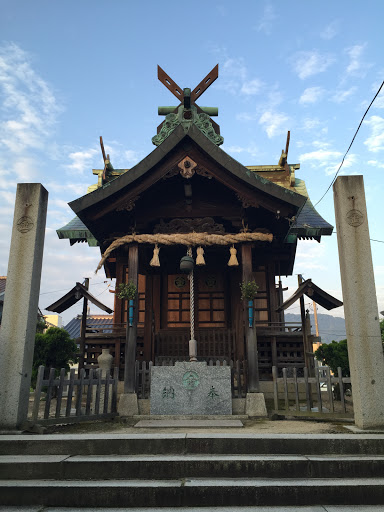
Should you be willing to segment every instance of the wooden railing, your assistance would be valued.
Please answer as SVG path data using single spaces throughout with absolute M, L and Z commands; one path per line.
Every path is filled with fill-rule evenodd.
M 327 417 L 348 418 L 353 417 L 353 403 L 351 397 L 346 397 L 345 388 L 350 387 L 351 381 L 350 377 L 343 377 L 340 366 L 336 377 L 332 375 L 329 367 L 323 366 L 315 367 L 315 377 L 309 377 L 307 368 L 303 368 L 303 376 L 299 376 L 296 368 L 291 369 L 283 368 L 282 373 L 282 377 L 278 377 L 278 370 L 276 366 L 272 367 L 274 395 L 274 413 L 285 416 Z
M 108 372 L 104 378 L 100 369 L 95 370 L 91 369 L 87 373 L 83 368 L 76 374 L 76 369 L 71 369 L 68 378 L 65 369 L 61 369 L 59 377 L 55 377 L 55 368 L 50 369 L 48 378 L 43 378 L 46 370 L 44 366 L 39 366 L 33 404 L 29 420 L 33 424 L 40 423 L 44 424 L 69 423 L 117 417 L 117 396 L 118 368 L 114 369 L 112 377 Z M 43 398 L 42 388 L 46 388 L 46 393 Z

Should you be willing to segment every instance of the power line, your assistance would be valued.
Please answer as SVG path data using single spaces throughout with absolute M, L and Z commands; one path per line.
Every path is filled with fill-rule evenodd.
M 336 173 L 331 183 L 323 195 L 320 199 L 314 206 L 316 207 L 325 196 L 334 183 L 342 166 L 349 151 L 365 118 L 370 108 L 383 87 L 384 83 L 384 81 L 383 81 L 380 87 L 369 105 L 364 114 L 360 122 L 356 131 L 348 148 Z
M 380 243 L 384 243 L 384 242 L 383 240 L 371 239 L 370 237 L 370 241 L 378 242 Z M 333 231 L 333 234 L 337 234 L 337 232 L 335 231 Z
M 64 291 L 66 291 L 69 289 L 67 288 L 65 289 L 57 290 L 46 292 L 41 293 L 38 295 L 43 295 L 52 293 L 56 293 Z M 107 281 L 102 281 L 104 282 L 94 283 L 90 283 L 91 286 L 96 285 L 103 284 Z

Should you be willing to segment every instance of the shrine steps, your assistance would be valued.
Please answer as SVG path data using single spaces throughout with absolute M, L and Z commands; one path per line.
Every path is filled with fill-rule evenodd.
M 315 505 L 326 511 L 329 505 L 384 505 L 384 435 L 294 435 L 190 434 L 86 435 L 0 436 L 0 504 L 7 506 L 27 506 L 64 507 L 88 507 L 93 509 L 113 507 L 151 507 L 155 508 L 182 507 L 219 507 L 223 510 L 234 510 L 238 507 L 285 507 L 274 511 Z

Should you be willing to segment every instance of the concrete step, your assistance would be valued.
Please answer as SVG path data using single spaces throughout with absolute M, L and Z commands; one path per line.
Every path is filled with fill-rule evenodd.
M 60 480 L 117 480 L 142 479 L 167 480 L 188 478 L 278 478 L 282 479 L 291 478 L 363 478 L 369 475 L 384 477 L 384 456 L 319 455 L 270 455 L 206 455 L 186 454 L 182 455 L 77 455 L 16 455 L 0 456 L 0 479 L 5 480 L 51 479 Z
M 81 481 L 12 480 L 0 482 L 0 491 L 2 506 L 43 505 L 53 507 L 134 507 L 140 504 L 147 507 L 178 507 L 281 506 L 338 505 L 379 505 L 384 503 L 384 478 L 351 479 L 345 478 L 338 479 L 336 484 L 334 479 L 284 479 L 224 479 L 192 478 L 188 479 L 175 480 Z
M 181 510 L 188 512 L 297 512 L 384 512 L 384 506 L 380 505 L 370 505 L 366 506 L 362 505 L 350 505 L 346 506 L 342 505 L 314 505 L 312 506 L 280 506 L 276 507 L 272 506 L 230 507 L 181 507 L 177 509 L 173 508 L 163 507 L 160 512 L 174 512 Z M 16 507 L 10 506 L 4 507 L 0 506 L 0 512 L 124 512 L 128 510 L 130 512 L 158 512 L 158 508 L 137 507 L 121 508 L 122 507 L 114 508 L 98 508 L 56 507 L 34 506 L 26 506 Z
M 181 507 L 177 509 L 165 507 L 160 510 L 163 512 L 176 512 L 176 510 L 183 510 L 186 512 L 384 512 L 384 506 L 380 505 L 370 505 L 366 506 L 362 505 L 314 505 L 310 506 L 280 506 L 276 507 L 272 506 L 230 507 Z M 117 508 L 98 508 L 56 507 L 34 506 L 26 506 L 16 507 L 10 506 L 4 507 L 0 506 L 0 512 L 124 512 L 128 510 L 131 512 L 158 512 L 158 507 L 154 508 L 141 507 Z
M 162 434 L 152 433 L 150 434 L 119 434 L 41 435 L 37 436 L 25 435 L 6 435 L 0 436 L 0 455 L 108 455 L 113 454 L 128 455 L 183 454 L 191 453 L 198 454 L 244 454 L 315 455 L 384 455 L 384 435 L 364 434 L 342 434 L 338 435 L 326 434 L 321 435 L 239 434 L 228 433 L 212 434 L 203 433 L 185 434 Z

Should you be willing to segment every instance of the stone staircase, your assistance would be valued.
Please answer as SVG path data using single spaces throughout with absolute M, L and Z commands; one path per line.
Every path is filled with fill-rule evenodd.
M 167 434 L 112 435 L 0 435 L 0 505 L 7 507 L 16 506 L 35 506 L 79 508 L 84 507 L 91 509 L 114 507 L 134 508 L 139 507 L 158 508 L 165 507 L 219 507 L 223 510 L 235 507 L 288 507 L 339 505 L 384 505 L 384 435 L 269 435 L 237 434 Z

